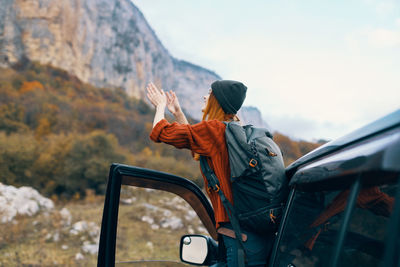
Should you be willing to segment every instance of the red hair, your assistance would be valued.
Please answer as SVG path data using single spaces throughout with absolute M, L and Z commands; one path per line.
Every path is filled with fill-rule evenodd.
M 211 92 L 206 106 L 203 112 L 203 115 L 202 120 L 205 121 L 213 120 L 226 121 L 233 121 L 231 120 L 239 121 L 239 118 L 235 115 L 237 114 L 229 114 L 225 113 L 212 92 Z M 198 161 L 200 159 L 200 155 L 198 154 L 194 154 L 194 159 Z

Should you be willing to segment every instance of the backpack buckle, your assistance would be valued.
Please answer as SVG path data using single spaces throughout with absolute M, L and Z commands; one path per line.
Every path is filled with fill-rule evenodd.
M 269 152 L 269 156 L 274 157 L 278 156 L 277 155 L 277 154 L 273 152 Z
M 257 160 L 253 159 L 251 159 L 249 163 L 249 166 L 254 167 L 252 168 L 256 167 L 257 163 L 258 164 Z
M 276 220 L 276 216 L 273 214 L 273 210 L 271 208 L 269 216 L 271 221 L 275 224 L 276 223 L 275 218 Z
M 220 191 L 220 186 L 219 188 L 218 184 L 216 184 L 215 187 L 209 186 L 207 189 L 207 191 L 210 195 L 211 193 L 211 191 L 218 192 Z

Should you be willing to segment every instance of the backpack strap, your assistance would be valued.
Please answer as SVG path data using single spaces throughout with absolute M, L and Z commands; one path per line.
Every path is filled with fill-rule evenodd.
M 214 172 L 210 167 L 205 156 L 200 156 L 200 166 L 208 182 L 208 186 L 209 186 L 208 190 L 212 190 L 218 193 L 230 220 L 235 233 L 236 239 L 238 243 L 238 267 L 245 267 L 245 251 L 242 239 L 242 234 L 240 229 L 239 222 L 235 213 L 233 206 L 226 197 L 220 188 L 219 182 Z

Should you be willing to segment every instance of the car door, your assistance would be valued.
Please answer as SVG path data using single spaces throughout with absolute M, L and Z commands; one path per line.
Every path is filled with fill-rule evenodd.
M 146 188 L 149 193 L 158 194 L 157 192 L 168 192 L 176 195 L 183 201 L 187 203 L 186 207 L 191 207 L 192 220 L 199 218 L 207 234 L 217 240 L 217 235 L 215 227 L 214 213 L 208 200 L 197 185 L 186 179 L 170 174 L 153 170 L 119 164 L 113 164 L 110 169 L 106 195 L 104 206 L 101 230 L 98 260 L 98 266 L 132 265 L 133 266 L 182 266 L 183 264 L 176 261 L 158 261 L 157 255 L 151 260 L 136 260 L 142 258 L 138 254 L 135 261 L 126 260 L 116 262 L 117 232 L 123 232 L 117 225 L 122 223 L 118 219 L 120 210 L 126 202 L 121 197 L 126 189 L 132 187 Z M 180 237 L 173 230 L 169 238 L 178 244 L 174 248 L 179 254 L 179 245 Z M 131 214 L 133 217 L 137 214 Z M 143 229 L 138 230 L 143 232 Z M 141 234 L 137 232 L 134 234 Z
M 213 211 L 208 200 L 197 185 L 186 179 L 174 175 L 147 169 L 119 164 L 112 164 L 110 171 L 103 213 L 100 240 L 98 260 L 98 266 L 115 266 L 116 247 L 118 220 L 118 214 L 122 204 L 120 197 L 124 187 L 138 187 L 157 190 L 157 192 L 169 192 L 175 194 L 185 201 L 191 207 L 202 223 L 209 235 L 216 239 L 217 235 L 216 231 Z M 137 261 L 130 263 L 132 266 L 135 262 L 140 266 L 158 266 L 157 264 L 161 264 L 160 266 L 179 266 L 183 265 L 176 262 L 169 262 L 163 261 L 161 262 Z M 170 238 L 177 241 L 176 251 L 179 252 L 179 242 L 180 236 L 171 234 Z M 129 259 L 122 261 L 116 265 L 129 264 Z M 151 260 L 158 260 L 156 258 Z

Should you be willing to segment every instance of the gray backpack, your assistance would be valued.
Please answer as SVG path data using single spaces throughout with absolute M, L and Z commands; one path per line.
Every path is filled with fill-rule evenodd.
M 232 189 L 234 205 L 233 206 L 227 201 L 223 201 L 225 209 L 231 217 L 233 213 L 241 228 L 260 234 L 266 234 L 276 230 L 281 216 L 283 206 L 288 194 L 288 181 L 286 177 L 282 154 L 276 143 L 272 140 L 272 136 L 267 129 L 253 127 L 252 125 L 241 126 L 236 122 L 226 123 L 226 129 L 225 133 L 228 151 L 231 174 Z M 209 185 L 213 190 L 218 190 L 219 186 L 218 180 L 203 156 L 201 162 L 201 167 L 208 180 Z M 224 202 L 228 202 L 226 206 Z
M 231 174 L 232 190 L 234 205 L 229 202 L 220 188 L 218 180 L 215 174 L 211 169 L 205 157 L 200 156 L 200 166 L 208 182 L 209 190 L 213 190 L 218 193 L 227 212 L 232 226 L 235 232 L 236 237 L 242 236 L 241 228 L 262 235 L 267 235 L 276 231 L 282 214 L 282 210 L 288 194 L 288 182 L 285 171 L 282 154 L 279 148 L 272 139 L 272 136 L 267 129 L 253 127 L 252 125 L 242 126 L 235 122 L 225 123 L 226 127 L 225 133 L 228 151 Z M 243 242 L 241 238 L 236 238 L 238 245 L 238 260 L 239 266 L 245 266 L 245 252 Z

